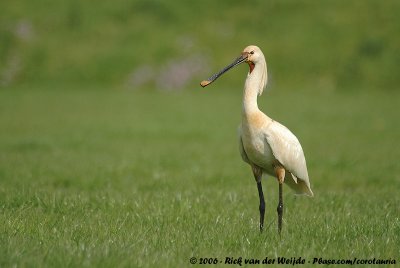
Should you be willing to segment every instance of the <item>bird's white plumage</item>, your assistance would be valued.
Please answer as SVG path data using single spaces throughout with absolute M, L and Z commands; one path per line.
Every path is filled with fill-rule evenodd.
M 263 169 L 264 173 L 275 176 L 273 167 L 278 163 L 282 165 L 287 172 L 285 178 L 285 183 L 291 187 L 297 194 L 304 194 L 313 196 L 310 185 L 305 158 L 302 147 L 297 138 L 291 131 L 281 124 L 271 119 L 264 115 L 267 123 L 258 129 L 242 123 L 239 127 L 239 150 L 243 160 L 251 165 L 256 165 Z
M 297 138 L 291 131 L 281 124 L 275 121 L 273 121 L 269 126 L 265 133 L 267 142 L 271 147 L 274 157 L 283 165 L 286 170 L 292 174 L 296 178 L 292 178 L 298 186 L 290 184 L 290 180 L 288 183 L 296 192 L 300 194 L 304 193 L 312 196 L 313 194 L 311 190 L 304 153 L 301 145 Z

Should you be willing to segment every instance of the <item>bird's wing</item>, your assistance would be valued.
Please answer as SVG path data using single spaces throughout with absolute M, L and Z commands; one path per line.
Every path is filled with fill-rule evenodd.
M 238 131 L 239 150 L 241 156 L 244 162 L 245 162 L 250 164 L 250 160 L 249 160 L 247 155 L 244 149 L 243 143 L 242 141 L 241 126 L 239 126 Z
M 274 156 L 284 167 L 288 171 L 294 176 L 293 180 L 299 184 L 301 184 L 296 187 L 299 189 L 295 189 L 294 185 L 288 185 L 293 188 L 299 193 L 304 193 L 312 195 L 304 153 L 300 143 L 295 135 L 291 131 L 281 124 L 275 121 L 268 125 L 266 133 L 266 137 L 267 141 L 271 148 L 272 152 Z

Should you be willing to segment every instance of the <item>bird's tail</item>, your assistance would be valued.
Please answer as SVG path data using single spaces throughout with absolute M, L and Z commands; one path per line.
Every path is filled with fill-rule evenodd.
M 284 182 L 294 191 L 296 195 L 306 195 L 312 197 L 313 195 L 313 193 L 309 184 L 308 184 L 303 180 L 299 178 L 297 178 L 297 184 L 296 182 L 293 178 L 289 177 L 291 178 L 286 177 Z

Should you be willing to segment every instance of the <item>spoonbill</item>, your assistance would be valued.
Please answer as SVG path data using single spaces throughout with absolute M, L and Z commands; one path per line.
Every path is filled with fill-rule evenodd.
M 256 182 L 259 196 L 260 230 L 263 231 L 265 208 L 265 202 L 261 180 L 264 173 L 276 177 L 279 184 L 279 199 L 277 208 L 278 218 L 278 233 L 281 234 L 283 209 L 282 186 L 284 182 L 297 194 L 304 194 L 309 196 L 313 196 L 310 184 L 305 158 L 302 147 L 296 136 L 286 127 L 269 117 L 258 108 L 257 97 L 261 95 L 267 83 L 267 67 L 264 55 L 259 47 L 252 45 L 246 47 L 238 58 L 219 72 L 213 75 L 208 79 L 201 82 L 200 85 L 206 87 L 227 71 L 236 66 L 244 62 L 248 63 L 249 69 L 245 83 L 243 96 L 242 121 L 239 127 L 239 148 L 242 160 L 250 165 Z

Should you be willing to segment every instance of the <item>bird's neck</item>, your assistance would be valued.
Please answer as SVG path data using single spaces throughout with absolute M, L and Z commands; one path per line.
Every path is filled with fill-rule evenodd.
M 256 65 L 248 74 L 245 84 L 244 90 L 243 103 L 243 112 L 242 112 L 244 116 L 248 116 L 259 111 L 257 100 L 258 95 L 262 93 L 266 83 L 266 66 Z
M 243 104 L 243 110 L 242 112 L 244 116 L 249 115 L 251 114 L 259 111 L 258 104 L 257 105 L 258 90 L 255 88 L 249 87 L 247 86 L 247 82 L 246 80 L 246 85 L 244 89 Z

